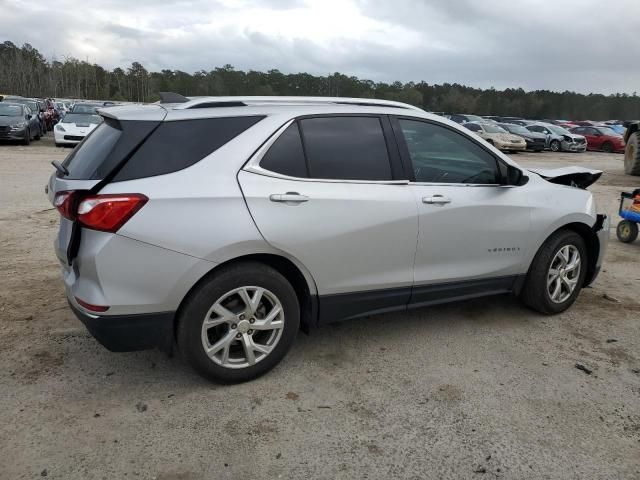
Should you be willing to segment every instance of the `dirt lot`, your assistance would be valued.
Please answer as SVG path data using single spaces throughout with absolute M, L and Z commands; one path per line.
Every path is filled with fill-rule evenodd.
M 592 288 L 585 290 L 572 310 L 556 317 L 542 317 L 525 309 L 512 297 L 504 296 L 338 324 L 299 337 L 291 354 L 273 372 L 254 382 L 236 386 L 216 386 L 201 380 L 178 358 L 170 359 L 158 351 L 123 354 L 109 353 L 91 338 L 67 308 L 52 245 L 58 216 L 45 199 L 43 188 L 52 169 L 50 159 L 61 159 L 70 151 L 55 149 L 49 137 L 28 147 L 0 144 L 0 478 L 105 479 L 140 478 L 173 479 L 250 478 L 640 478 L 640 242 L 625 246 L 612 237 L 603 272 Z M 640 185 L 640 179 L 624 176 L 620 154 L 517 154 L 522 165 L 558 167 L 577 163 L 607 172 L 593 188 L 600 207 L 616 220 L 618 191 Z M 594 372 L 590 375 L 574 367 L 578 362 Z

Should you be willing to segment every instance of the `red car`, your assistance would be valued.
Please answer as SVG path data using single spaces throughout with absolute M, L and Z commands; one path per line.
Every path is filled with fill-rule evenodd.
M 625 147 L 625 143 L 623 137 L 608 127 L 598 126 L 582 126 L 573 128 L 569 131 L 572 133 L 582 135 L 587 139 L 587 150 L 597 150 L 612 153 L 610 152 L 624 153 Z

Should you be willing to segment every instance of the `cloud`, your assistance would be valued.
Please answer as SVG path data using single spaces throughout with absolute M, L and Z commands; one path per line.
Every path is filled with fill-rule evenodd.
M 0 0 L 5 38 L 19 44 L 28 42 L 48 57 L 70 55 L 114 68 L 139 60 L 148 70 L 177 69 L 190 72 L 230 64 L 243 69 L 266 70 L 276 68 L 284 72 L 306 72 L 325 75 L 336 71 L 378 81 L 425 81 L 429 83 L 458 83 L 482 87 L 569 90 L 584 92 L 634 92 L 640 77 L 640 62 L 636 62 L 637 52 L 629 51 L 629 46 L 637 45 L 636 18 L 640 17 L 640 1 L 620 0 L 605 3 L 598 0 L 559 0 L 552 3 L 540 0 L 442 0 L 438 1 L 410 0 L 391 2 L 384 0 L 187 0 L 168 2 L 153 0 L 108 0 L 97 2 L 58 0 L 54 3 Z M 36 28 L 31 27 L 34 18 L 48 18 Z

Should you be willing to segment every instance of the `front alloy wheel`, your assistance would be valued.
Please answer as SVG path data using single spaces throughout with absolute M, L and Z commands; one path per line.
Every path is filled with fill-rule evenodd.
M 587 256 L 587 251 L 584 240 L 578 233 L 570 230 L 559 230 L 550 236 L 540 248 L 530 266 L 521 294 L 522 301 L 530 308 L 544 314 L 556 314 L 564 311 L 574 303 L 584 283 L 588 261 Z
M 573 293 L 578 283 L 580 277 L 581 265 L 581 258 L 580 253 L 574 245 L 564 245 L 556 254 L 550 265 L 547 278 L 547 289 L 550 299 L 555 303 L 561 304 L 567 300 Z
M 273 293 L 260 287 L 246 286 L 229 291 L 216 301 L 206 314 L 202 326 L 202 343 L 206 353 L 213 362 L 227 368 L 243 368 L 254 365 L 268 356 L 280 340 L 285 321 L 282 304 Z

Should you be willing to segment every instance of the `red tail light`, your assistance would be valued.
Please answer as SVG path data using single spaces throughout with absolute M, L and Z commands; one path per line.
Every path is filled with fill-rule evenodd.
M 74 191 L 62 191 L 55 194 L 54 205 L 62 216 L 70 220 L 75 220 L 76 214 L 75 216 L 76 207 L 78 196 L 78 192 Z
M 84 227 L 96 230 L 114 233 L 119 229 L 139 210 L 143 207 L 148 200 L 147 197 L 141 194 L 105 194 L 101 195 L 89 196 L 80 200 L 77 207 L 77 221 Z

